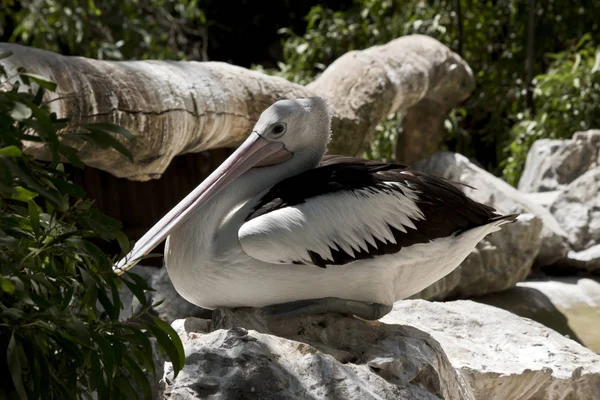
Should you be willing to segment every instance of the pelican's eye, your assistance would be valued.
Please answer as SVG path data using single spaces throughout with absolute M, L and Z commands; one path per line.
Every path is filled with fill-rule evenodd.
M 287 127 L 285 123 L 280 123 L 282 122 L 274 124 L 271 128 L 271 136 L 276 137 L 278 137 L 284 134 L 286 130 Z

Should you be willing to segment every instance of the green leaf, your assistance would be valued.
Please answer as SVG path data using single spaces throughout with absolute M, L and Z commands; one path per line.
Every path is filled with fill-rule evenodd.
M 88 241 L 78 237 L 72 237 L 65 240 L 65 241 L 73 246 L 77 249 L 77 253 L 84 257 L 89 258 L 93 261 L 93 264 L 99 268 L 104 264 L 108 262 L 107 256 L 96 246 L 92 243 Z M 88 272 L 82 269 L 82 274 L 88 274 Z M 93 282 L 90 278 L 89 283 Z
M 182 342 L 176 331 L 167 323 L 156 317 L 152 317 L 152 321 L 157 325 L 158 329 L 152 329 L 155 327 L 147 326 L 155 335 L 160 345 L 164 348 L 173 364 L 174 372 L 174 377 L 176 377 L 185 364 L 185 354 Z M 164 334 L 168 335 L 169 341 L 164 336 Z
M 103 337 L 101 333 L 95 332 L 91 334 L 93 339 L 96 342 L 101 351 L 102 355 L 102 361 L 105 367 L 107 376 L 108 384 L 110 386 L 112 380 L 117 370 L 117 365 L 115 362 L 115 358 L 113 349 L 109 341 Z
M 62 300 L 60 304 L 61 309 L 64 309 L 70 306 L 71 302 L 72 299 L 76 289 L 76 285 L 68 285 L 63 291 L 63 296 Z
M 104 377 L 104 372 L 100 362 L 98 354 L 92 351 L 91 356 L 91 374 L 90 378 L 91 386 L 97 390 L 99 399 L 109 399 L 108 390 Z
M 0 162 L 0 182 L 3 186 L 6 185 L 7 187 L 3 190 L 2 191 L 9 193 L 13 192 L 12 185 L 13 183 L 13 179 L 12 174 L 9 167 L 5 165 L 6 164 Z
M 100 130 L 108 132 L 116 133 L 122 135 L 130 141 L 134 141 L 136 139 L 131 132 L 126 129 L 114 124 L 107 123 L 101 122 L 96 123 L 88 123 L 81 126 L 89 130 Z
M 29 78 L 39 85 L 41 87 L 50 91 L 54 91 L 57 87 L 56 83 L 42 76 L 35 74 L 23 72 L 23 73 L 18 74 L 22 77 L 25 76 Z
M 111 290 L 112 299 L 112 303 L 114 306 L 114 312 L 110 316 L 112 320 L 118 320 L 120 315 L 120 311 L 122 306 L 122 303 L 120 299 L 120 294 L 119 289 L 116 282 L 118 280 L 110 278 L 106 279 Z
M 17 121 L 23 121 L 31 117 L 32 116 L 32 112 L 31 108 L 26 105 L 22 103 L 17 101 L 18 102 L 15 102 L 12 110 L 10 114 L 11 118 Z
M 118 230 L 114 230 L 112 233 L 117 240 L 119 244 L 121 251 L 121 253 L 124 257 L 130 250 L 130 241 L 129 239 L 122 231 Z
M 39 388 L 41 377 L 41 372 L 39 367 L 39 363 L 36 362 L 34 351 L 35 345 L 25 338 L 21 338 L 20 348 L 23 350 L 23 359 L 28 367 L 24 368 L 24 375 L 29 383 L 28 388 L 28 394 L 31 398 L 36 399 L 40 398 L 40 392 Z
M 73 165 L 78 168 L 84 168 L 84 164 L 82 163 L 77 155 L 77 151 L 75 148 L 68 146 L 63 143 L 59 143 L 58 149 L 59 153 L 66 157 L 69 162 Z
M 139 301 L 141 304 L 146 305 L 148 302 L 144 291 L 143 288 L 134 282 L 129 281 L 129 280 L 124 278 L 124 276 L 120 276 L 122 281 L 134 295 Z
M 56 206 L 58 210 L 63 212 L 68 209 L 68 203 L 66 199 L 61 196 L 62 195 L 55 190 L 49 189 L 36 180 L 28 173 L 23 170 L 19 164 L 15 162 L 10 158 L 0 156 L 0 162 L 2 162 L 9 167 L 13 175 L 18 178 L 31 189 L 32 189 L 46 198 Z
M 21 352 L 16 341 L 14 331 L 13 331 L 10 338 L 7 349 L 7 363 L 13 383 L 17 392 L 21 399 L 27 399 L 28 397 L 22 379 Z
M 152 389 L 149 382 L 147 377 L 142 370 L 138 365 L 137 362 L 127 355 L 125 355 L 125 361 L 128 370 L 131 374 L 136 384 L 141 387 L 144 398 L 148 399 L 152 399 Z
M 113 349 L 114 359 L 115 365 L 116 363 L 117 368 L 122 364 L 123 354 L 123 348 L 124 346 L 120 339 L 112 336 L 107 336 L 106 339 L 110 341 Z
M 139 399 L 139 395 L 137 391 L 133 389 L 132 385 L 126 377 L 126 371 L 123 369 L 123 373 L 118 376 L 117 382 L 117 386 L 120 390 L 122 398 L 127 399 Z
M 15 284 L 11 281 L 1 276 L 0 277 L 0 290 L 1 288 L 3 292 L 10 294 L 14 294 L 16 288 Z
M 111 134 L 101 130 L 95 130 L 90 128 L 86 128 L 91 131 L 88 133 L 72 133 L 62 136 L 66 139 L 78 139 L 86 141 L 102 149 L 112 148 L 116 150 L 131 160 L 133 160 L 132 156 L 129 150 L 115 138 Z
M 2 148 L 0 148 L 0 156 L 15 157 L 21 157 L 22 155 L 22 151 L 16 146 L 13 145 Z
M 51 182 L 60 190 L 71 196 L 76 197 L 85 197 L 85 191 L 79 186 L 66 181 L 60 178 L 55 177 L 50 175 L 44 177 Z
M 154 362 L 154 354 L 152 345 L 150 341 L 147 336 L 138 329 L 134 327 L 130 327 L 130 333 L 125 337 L 130 341 L 135 343 L 140 346 L 140 353 L 148 368 L 149 368 L 152 375 L 155 376 L 156 374 Z
M 37 205 L 33 200 L 29 200 L 31 201 L 28 201 L 28 207 L 29 215 L 31 223 L 31 226 L 37 238 L 41 236 L 40 221 L 39 210 Z
M 25 314 L 22 310 L 16 308 L 10 307 L 12 308 L 7 308 L 1 311 L 0 312 L 0 316 L 3 318 L 16 319 L 14 320 L 23 318 Z M 19 290 L 18 285 L 14 285 L 18 288 L 16 289 Z
M 23 187 L 19 186 L 15 188 L 12 197 L 11 195 L 11 199 L 24 202 L 29 202 L 33 199 L 38 196 L 38 193 L 29 190 Z
M 39 381 L 35 383 L 39 390 L 39 394 L 44 394 L 48 393 L 50 384 L 50 370 L 48 362 L 45 355 L 40 350 L 39 344 L 34 342 L 31 347 L 33 348 L 33 358 L 39 367 Z
M 79 340 L 80 345 L 88 346 L 90 339 L 90 334 L 85 323 L 78 317 L 74 316 L 66 325 L 71 331 L 71 332 L 75 334 Z
M 77 363 L 84 363 L 85 357 L 82 347 L 78 345 L 78 341 L 74 337 L 67 334 L 59 331 L 53 337 L 53 339 L 61 349 L 65 353 L 67 357 Z
M 37 91 L 32 101 L 33 103 L 34 104 L 39 107 L 42 103 L 42 102 L 45 92 L 44 88 L 40 86 Z
M 139 275 L 128 270 L 126 276 L 134 281 L 137 286 L 143 290 L 148 291 L 153 290 L 148 284 L 146 280 Z
M 100 286 L 97 292 L 98 296 L 98 300 L 102 306 L 105 312 L 113 319 L 114 314 L 119 312 L 119 304 L 113 304 L 111 300 L 108 296 L 104 287 Z

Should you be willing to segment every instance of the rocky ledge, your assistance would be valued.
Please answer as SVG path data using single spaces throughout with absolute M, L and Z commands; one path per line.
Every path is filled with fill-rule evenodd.
M 162 397 L 169 399 L 445 399 L 527 400 L 532 399 L 600 399 L 600 355 L 540 324 L 500 309 L 471 301 L 436 303 L 420 300 L 407 300 L 396 303 L 392 312 L 379 321 L 370 322 L 347 316 L 323 315 L 282 320 L 267 319 L 255 310 L 217 310 L 212 320 L 189 318 L 175 321 L 173 325 L 182 338 L 186 353 L 186 366 L 175 380 L 169 362 L 165 366 Z

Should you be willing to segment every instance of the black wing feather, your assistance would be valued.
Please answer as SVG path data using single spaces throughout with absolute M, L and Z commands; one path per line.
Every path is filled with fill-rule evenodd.
M 355 252 L 354 257 L 340 249 L 331 249 L 333 260 L 325 260 L 317 253 L 307 250 L 312 261 L 316 265 L 322 267 L 333 264 L 338 265 L 379 255 L 397 253 L 401 248 L 420 243 L 426 243 L 437 238 L 446 237 L 501 219 L 515 220 L 517 216 L 501 216 L 493 208 L 470 199 L 458 188 L 458 184 L 432 175 L 410 169 L 404 165 L 379 162 L 344 156 L 325 156 L 319 167 L 304 172 L 276 184 L 264 195 L 245 220 L 250 220 L 278 209 L 304 203 L 307 199 L 340 191 L 372 190 L 377 193 L 386 190 L 399 190 L 384 184 L 384 182 L 397 182 L 418 192 L 417 205 L 425 216 L 424 220 L 413 221 L 416 229 L 407 228 L 406 233 L 389 226 L 397 243 L 384 242 L 375 238 L 376 246 L 367 243 L 367 251 Z

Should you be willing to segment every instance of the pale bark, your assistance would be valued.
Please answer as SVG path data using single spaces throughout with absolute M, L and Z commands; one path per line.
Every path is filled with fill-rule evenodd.
M 436 40 L 423 36 L 409 36 L 394 40 L 385 45 L 348 53 L 336 60 L 318 79 L 304 87 L 281 78 L 218 62 L 131 61 L 115 62 L 63 56 L 42 50 L 0 42 L 0 52 L 13 51 L 12 56 L 0 61 L 10 75 L 20 66 L 29 72 L 44 76 L 57 83 L 57 91 L 48 95 L 51 108 L 60 117 L 71 115 L 74 123 L 96 121 L 117 123 L 136 135 L 136 143 L 130 146 L 134 159 L 133 164 L 112 150 L 100 151 L 87 146 L 81 147 L 80 156 L 85 164 L 107 171 L 116 176 L 136 180 L 158 179 L 176 155 L 238 145 L 248 134 L 261 112 L 278 99 L 318 95 L 325 97 L 330 101 L 334 112 L 333 128 L 334 138 L 330 147 L 330 153 L 358 154 L 365 149 L 374 134 L 376 125 L 389 114 L 407 110 L 424 99 L 438 103 L 449 109 L 469 96 L 474 86 L 473 74 L 467 64 L 458 56 Z M 45 157 L 45 150 L 31 145 L 27 150 L 41 158 Z
M 396 150 L 396 158 L 406 164 L 411 164 L 417 161 L 427 158 L 437 152 L 440 148 L 442 141 L 442 132 L 444 121 L 449 110 L 446 106 L 439 103 L 428 98 L 424 98 L 405 112 L 402 119 L 402 133 L 398 140 Z

